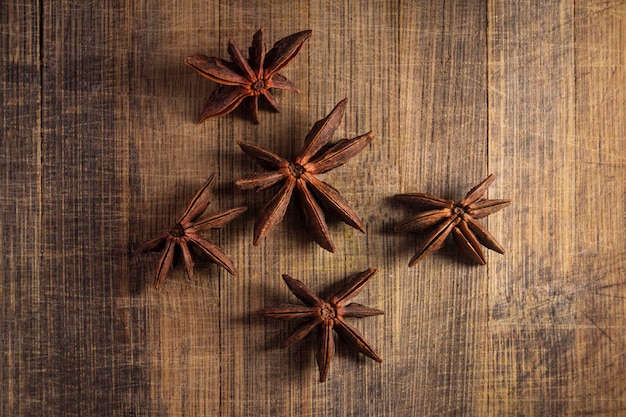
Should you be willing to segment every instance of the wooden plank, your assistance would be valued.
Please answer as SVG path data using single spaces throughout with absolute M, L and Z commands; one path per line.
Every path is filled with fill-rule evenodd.
M 626 73 L 624 40 L 626 40 L 626 4 L 618 2 L 576 1 L 575 39 L 576 111 L 575 115 L 576 207 L 574 214 L 577 224 L 575 238 L 573 269 L 576 283 L 571 292 L 576 312 L 577 331 L 575 336 L 573 358 L 576 367 L 569 392 L 578 413 L 588 415 L 620 415 L 626 411 L 626 381 L 623 377 L 626 373 L 626 335 L 624 319 L 626 315 L 626 239 L 625 201 L 626 191 L 626 120 L 625 116 L 626 102 Z
M 279 278 L 284 272 L 300 279 L 316 291 L 328 294 L 352 274 L 370 267 L 382 270 L 358 297 L 358 302 L 388 311 L 383 292 L 391 271 L 384 271 L 385 262 L 380 241 L 388 240 L 375 216 L 383 210 L 384 202 L 376 197 L 377 190 L 388 186 L 386 155 L 390 148 L 390 136 L 398 138 L 398 119 L 394 109 L 398 102 L 397 55 L 395 41 L 385 41 L 396 34 L 397 19 L 395 2 L 372 2 L 364 3 L 343 1 L 332 3 L 313 3 L 303 10 L 308 27 L 314 32 L 305 51 L 307 55 L 294 64 L 306 63 L 306 86 L 302 89 L 294 116 L 284 115 L 288 130 L 272 134 L 276 144 L 269 145 L 293 156 L 298 152 L 308 131 L 315 121 L 325 117 L 342 98 L 348 98 L 348 105 L 342 122 L 335 134 L 336 139 L 349 138 L 371 131 L 376 135 L 373 143 L 345 165 L 325 175 L 324 179 L 334 185 L 349 202 L 366 224 L 366 237 L 338 221 L 330 221 L 331 234 L 337 250 L 333 255 L 314 245 L 302 231 L 302 220 L 294 209 L 288 214 L 283 225 L 265 242 L 263 252 L 268 260 L 264 269 L 254 274 L 263 278 L 260 294 L 251 300 L 251 310 L 270 305 L 294 300 Z M 391 357 L 385 349 L 386 316 L 351 321 L 384 357 L 384 363 L 380 365 L 349 350 L 345 344 L 338 344 L 327 382 L 319 386 L 315 360 L 316 338 L 312 336 L 284 351 L 277 348 L 293 327 L 293 323 L 282 325 L 266 321 L 257 321 L 261 343 L 254 342 L 256 371 L 263 376 L 263 390 L 257 390 L 257 398 L 276 398 L 271 410 L 273 414 L 314 416 L 319 415 L 363 414 L 368 407 L 375 413 L 387 405 L 385 401 L 376 403 L 370 400 L 383 395 L 383 374 Z
M 44 305 L 37 318 L 41 327 L 36 330 L 43 340 L 38 352 L 45 360 L 45 366 L 34 369 L 43 399 L 39 415 L 126 415 L 138 406 L 141 396 L 134 395 L 144 382 L 141 360 L 132 357 L 144 347 L 141 312 L 133 309 L 129 299 L 128 244 L 128 136 L 124 128 L 128 106 L 123 97 L 128 52 L 126 10 L 118 4 L 106 2 L 69 2 L 44 3 L 41 16 L 42 46 L 41 234 L 42 270 L 39 278 Z
M 488 174 L 487 157 L 487 113 L 486 8 L 479 2 L 439 2 L 433 5 L 417 7 L 410 1 L 402 7 L 400 30 L 401 126 L 401 140 L 395 145 L 399 148 L 394 159 L 401 166 L 395 193 L 425 192 L 457 200 Z M 418 410 L 425 415 L 481 415 L 477 411 L 484 381 L 480 366 L 486 320 L 488 269 L 477 267 L 469 262 L 450 245 L 410 269 L 398 268 L 400 283 L 392 302 L 397 304 L 395 322 L 397 327 L 391 334 L 397 334 L 397 362 L 390 378 L 397 380 L 396 391 L 402 388 L 407 392 L 401 400 L 390 393 L 389 403 L 397 405 L 397 415 L 409 414 Z M 400 235 L 396 240 L 402 243 L 394 248 L 401 256 L 395 261 L 405 266 L 416 248 L 418 240 L 414 235 Z M 405 218 L 413 212 L 400 209 L 397 219 Z M 489 255 L 489 264 L 501 262 L 496 256 Z
M 186 1 L 184 7 L 177 3 L 139 1 L 133 3 L 129 33 L 132 39 L 132 68 L 129 73 L 130 107 L 128 126 L 132 149 L 136 150 L 130 161 L 134 174 L 131 179 L 133 212 L 131 223 L 136 226 L 130 241 L 136 247 L 172 226 L 191 198 L 213 171 L 219 173 L 210 210 L 222 210 L 233 207 L 232 200 L 223 197 L 232 194 L 232 175 L 220 167 L 218 156 L 222 147 L 230 154 L 230 147 L 220 141 L 214 124 L 197 125 L 197 117 L 213 86 L 184 65 L 185 57 L 199 52 L 210 56 L 225 53 L 226 40 L 218 41 L 220 34 L 216 2 Z M 230 283 L 232 278 L 212 264 L 202 261 L 196 263 L 195 281 L 187 282 L 183 268 L 175 268 L 159 292 L 152 287 L 158 255 L 143 255 L 135 258 L 136 278 L 141 284 L 135 296 L 136 302 L 144 309 L 146 324 L 145 362 L 147 367 L 145 396 L 146 406 L 145 415 L 219 415 L 220 370 L 219 349 L 219 299 L 221 280 Z M 235 221 L 219 233 L 210 233 L 209 238 L 221 245 L 237 265 L 242 261 L 237 257 L 236 244 L 229 237 L 243 234 L 241 222 Z
M 304 254 L 315 250 L 307 237 L 300 234 L 300 219 L 292 206 L 283 220 L 259 246 L 251 246 L 254 221 L 275 190 L 257 193 L 237 190 L 232 194 L 242 203 L 250 207 L 244 226 L 232 237 L 239 242 L 240 276 L 223 284 L 220 288 L 220 397 L 220 410 L 223 415 L 252 415 L 260 409 L 262 413 L 280 415 L 299 414 L 300 397 L 304 408 L 310 399 L 290 390 L 300 377 L 297 373 L 299 362 L 292 357 L 295 352 L 283 353 L 276 349 L 279 338 L 275 336 L 270 343 L 263 344 L 266 325 L 276 330 L 275 323 L 266 323 L 254 313 L 269 301 L 275 301 L 277 291 L 282 291 L 280 273 L 298 274 L 291 266 L 292 262 L 309 262 Z M 293 33 L 308 29 L 313 29 L 313 37 L 306 42 L 298 55 L 281 73 L 297 85 L 301 94 L 280 90 L 275 96 L 280 107 L 281 113 L 273 113 L 261 102 L 260 125 L 254 126 L 247 120 L 221 120 L 219 138 L 227 152 L 219 152 L 220 165 L 232 171 L 233 181 L 250 175 L 259 168 L 240 150 L 234 141 L 245 141 L 265 147 L 283 156 L 294 156 L 312 122 L 307 106 L 310 89 L 309 81 L 310 73 L 309 61 L 312 55 L 311 40 L 319 36 L 316 28 L 309 25 L 307 2 L 295 1 L 288 5 L 277 3 L 271 5 L 259 2 L 251 6 L 245 1 L 220 3 L 221 56 L 225 56 L 225 37 L 232 37 L 242 47 L 248 48 L 257 29 L 263 26 L 265 43 L 268 50 L 278 40 Z
M 611 318 L 623 312 L 623 299 L 599 301 L 595 288 L 623 281 L 624 247 L 597 248 L 600 243 L 598 236 L 606 230 L 605 220 L 614 219 L 611 235 L 616 238 L 625 226 L 621 214 L 602 216 L 595 201 L 584 194 L 591 189 L 604 190 L 611 199 L 602 198 L 602 207 L 623 206 L 623 177 L 618 185 L 611 183 L 599 188 L 603 180 L 596 170 L 624 170 L 616 166 L 604 168 L 588 160 L 589 155 L 608 155 L 604 150 L 605 134 L 609 148 L 623 146 L 619 124 L 604 118 L 623 109 L 623 96 L 603 110 L 603 118 L 589 124 L 589 115 L 600 116 L 587 95 L 604 90 L 589 82 L 599 74 L 590 66 L 588 37 L 593 30 L 585 10 L 590 6 L 583 2 L 582 10 L 571 2 L 549 2 L 533 5 L 494 1 L 489 3 L 489 112 L 490 156 L 496 156 L 503 179 L 499 186 L 510 191 L 513 202 L 508 222 L 494 224 L 495 233 L 506 236 L 504 243 L 510 249 L 501 271 L 490 282 L 489 299 L 491 344 L 486 355 L 489 372 L 488 412 L 495 415 L 567 415 L 616 413 L 622 402 L 616 400 L 623 391 L 623 383 L 614 377 L 608 401 L 599 386 L 607 387 L 606 366 L 617 361 L 624 351 L 615 347 L 602 329 L 608 324 L 589 309 L 596 301 L 607 307 Z M 618 26 L 602 25 L 601 49 L 615 50 L 610 44 L 618 41 L 620 34 Z M 614 80 L 604 74 L 601 84 L 614 94 L 624 68 Z M 604 278 L 599 278 L 598 264 L 606 256 L 612 260 Z M 621 49 L 599 65 L 615 66 L 624 53 Z M 595 387 L 599 400 L 590 402 L 590 387 Z M 616 367 L 610 373 L 622 373 L 624 368 Z M 614 319 L 610 324 L 621 328 Z M 600 360 L 592 364 L 589 357 Z
M 3 387 L 0 397 L 0 415 L 38 415 L 44 397 L 38 376 L 46 361 L 39 351 L 44 341 L 42 330 L 42 311 L 45 307 L 39 276 L 41 272 L 40 261 L 41 198 L 40 181 L 40 110 L 41 90 L 40 77 L 39 10 L 37 2 L 3 2 L 0 6 L 0 72 L 2 76 L 0 83 L 0 117 L 2 128 L 0 132 L 0 245 L 2 249 L 0 260 L 0 327 L 2 331 L 0 338 L 0 377 Z
M 574 136 L 574 8 L 571 2 L 557 1 L 533 4 L 492 1 L 489 5 L 489 115 L 490 155 L 497 156 L 502 179 L 496 186 L 507 191 L 513 203 L 507 216 L 508 221 L 493 225 L 508 251 L 506 261 L 499 266 L 500 272 L 489 282 L 489 324 L 491 339 L 485 360 L 489 370 L 489 388 L 485 395 L 489 402 L 487 410 L 495 415 L 521 415 L 532 416 L 569 414 L 569 377 L 575 366 L 573 359 L 576 319 L 570 296 L 577 283 L 572 271 L 576 223 L 574 212 L 576 205 L 575 195 Z

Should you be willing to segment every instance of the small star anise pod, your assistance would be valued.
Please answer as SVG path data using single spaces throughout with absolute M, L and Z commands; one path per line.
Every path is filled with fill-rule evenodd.
M 252 45 L 249 49 L 249 59 L 245 58 L 242 53 L 235 45 L 233 41 L 229 39 L 228 52 L 233 62 L 229 62 L 215 57 L 207 57 L 203 55 L 194 55 L 185 59 L 185 63 L 204 77 L 223 85 L 214 91 L 203 108 L 199 123 L 210 117 L 219 117 L 227 114 L 234 110 L 243 100 L 247 98 L 254 122 L 258 124 L 258 96 L 263 95 L 275 111 L 279 111 L 277 104 L 269 89 L 274 88 L 299 92 L 295 85 L 277 72 L 284 67 L 297 55 L 303 44 L 312 34 L 311 30 L 302 31 L 286 37 L 275 43 L 272 49 L 266 53 L 265 47 L 263 43 L 263 29 L 261 28 L 254 34 Z
M 330 252 L 334 252 L 335 248 L 330 237 L 324 214 L 320 205 L 349 225 L 364 233 L 366 228 L 356 214 L 335 188 L 315 176 L 342 165 L 368 145 L 374 137 L 372 132 L 350 139 L 344 139 L 331 144 L 332 135 L 340 123 L 347 104 L 347 99 L 343 99 L 327 117 L 315 123 L 305 140 L 305 145 L 293 163 L 267 150 L 248 143 L 238 143 L 243 151 L 255 159 L 256 163 L 269 171 L 235 182 L 241 188 L 262 190 L 277 184 L 282 184 L 278 193 L 267 203 L 255 225 L 253 245 L 257 245 L 283 217 L 295 190 L 298 205 L 305 219 L 305 227 L 319 245 Z
M 337 292 L 326 301 L 319 298 L 315 295 L 300 281 L 283 274 L 283 278 L 292 293 L 307 305 L 284 304 L 276 307 L 259 310 L 258 314 L 262 316 L 282 320 L 304 319 L 304 320 L 283 343 L 284 348 L 304 338 L 315 328 L 319 328 L 319 344 L 316 357 L 319 369 L 320 383 L 325 381 L 335 349 L 333 330 L 349 345 L 367 356 L 380 363 L 382 360 L 359 331 L 344 320 L 348 317 L 365 317 L 385 314 L 381 310 L 370 308 L 357 303 L 351 303 L 345 306 L 345 303 L 357 295 L 378 270 L 369 269 L 356 275 L 354 279 Z
M 495 177 L 492 173 L 479 184 L 469 191 L 463 199 L 457 202 L 440 198 L 432 195 L 419 193 L 411 194 L 401 194 L 393 196 L 399 201 L 408 205 L 417 207 L 430 206 L 433 210 L 425 211 L 396 226 L 395 230 L 422 230 L 435 225 L 434 228 L 409 262 L 410 267 L 414 265 L 425 256 L 442 248 L 448 235 L 452 234 L 458 246 L 467 254 L 483 266 L 487 262 L 479 244 L 502 254 L 504 250 L 484 226 L 475 220 L 485 217 L 502 209 L 510 204 L 510 200 L 493 200 L 482 198 L 488 187 L 494 181 Z
M 190 246 L 195 246 L 215 263 L 223 267 L 232 275 L 237 275 L 237 271 L 233 263 L 220 247 L 202 237 L 199 232 L 210 229 L 216 229 L 222 227 L 247 210 L 247 207 L 239 207 L 226 211 L 214 213 L 200 219 L 197 218 L 204 213 L 210 203 L 209 199 L 215 176 L 214 172 L 192 199 L 185 211 L 172 228 L 146 243 L 140 248 L 138 252 L 160 251 L 162 252 L 158 265 L 154 285 L 157 289 L 160 283 L 166 279 L 178 252 L 182 253 L 182 257 L 185 265 L 188 278 L 192 280 L 194 263 L 192 257 Z

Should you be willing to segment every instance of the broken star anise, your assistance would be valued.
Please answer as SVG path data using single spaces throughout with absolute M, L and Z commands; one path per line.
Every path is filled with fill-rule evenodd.
M 195 246 L 215 263 L 223 267 L 232 275 L 237 275 L 237 271 L 233 263 L 220 247 L 201 236 L 199 232 L 210 229 L 221 228 L 239 215 L 246 211 L 247 207 L 239 207 L 221 212 L 213 213 L 200 219 L 197 218 L 204 213 L 210 203 L 210 194 L 216 174 L 212 174 L 203 186 L 192 199 L 185 211 L 172 228 L 146 243 L 140 248 L 138 252 L 160 251 L 162 252 L 158 265 L 154 285 L 157 289 L 160 283 L 165 280 L 174 262 L 177 252 L 181 252 L 188 278 L 192 280 L 194 263 L 192 257 L 190 246 Z
M 378 362 L 382 362 L 382 360 L 359 331 L 346 322 L 345 317 L 366 317 L 384 314 L 382 310 L 375 309 L 356 303 L 344 304 L 358 294 L 377 271 L 376 269 L 369 269 L 357 274 L 354 279 L 337 292 L 326 301 L 317 297 L 300 281 L 283 274 L 283 278 L 292 293 L 306 305 L 285 304 L 270 308 L 259 310 L 258 314 L 262 316 L 282 320 L 304 319 L 304 320 L 283 343 L 284 348 L 304 338 L 315 328 L 319 328 L 319 344 L 316 356 L 319 370 L 320 382 L 325 382 L 335 349 L 333 330 L 349 345 L 362 353 Z
M 346 108 L 347 98 L 338 103 L 327 117 L 315 123 L 305 140 L 305 145 L 293 162 L 284 159 L 270 151 L 254 145 L 239 142 L 241 149 L 250 156 L 255 159 L 256 163 L 268 171 L 256 175 L 251 178 L 239 180 L 235 183 L 242 189 L 255 188 L 259 191 L 280 183 L 281 187 L 277 194 L 265 205 L 259 218 L 255 224 L 253 244 L 257 245 L 283 217 L 295 190 L 298 205 L 304 216 L 306 228 L 319 245 L 330 252 L 334 252 L 335 248 L 330 237 L 324 214 L 320 205 L 349 225 L 365 233 L 365 228 L 362 222 L 335 188 L 315 176 L 342 165 L 368 145 L 374 137 L 372 132 L 350 139 L 344 139 L 331 144 L 332 135 L 340 123 Z
M 185 64 L 191 67 L 204 77 L 223 85 L 214 91 L 206 103 L 200 115 L 199 123 L 210 117 L 219 117 L 231 112 L 246 98 L 250 108 L 254 122 L 258 124 L 258 96 L 263 95 L 275 111 L 279 111 L 276 101 L 268 89 L 274 88 L 299 92 L 296 86 L 285 77 L 277 73 L 284 67 L 297 55 L 303 44 L 311 35 L 313 31 L 309 30 L 296 33 L 279 40 L 267 53 L 263 42 L 263 29 L 261 28 L 254 34 L 252 45 L 249 49 L 249 59 L 245 58 L 232 40 L 229 41 L 228 52 L 233 62 L 226 61 L 215 57 L 207 57 L 203 55 L 194 55 L 185 59 Z
M 477 262 L 483 265 L 487 262 L 479 244 L 502 254 L 504 250 L 484 226 L 475 220 L 485 217 L 502 209 L 510 204 L 510 200 L 493 200 L 482 198 L 488 187 L 494 181 L 495 177 L 492 173 L 479 184 L 469 191 L 463 199 L 457 202 L 426 194 L 419 193 L 394 195 L 397 200 L 410 206 L 434 208 L 430 211 L 425 211 L 397 225 L 395 230 L 421 230 L 434 226 L 432 231 L 418 249 L 408 265 L 413 266 L 425 256 L 442 248 L 448 235 L 452 234 L 458 246 Z

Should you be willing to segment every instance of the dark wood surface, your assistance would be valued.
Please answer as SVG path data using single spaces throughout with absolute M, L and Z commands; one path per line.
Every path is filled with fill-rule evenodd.
M 626 225 L 625 208 L 626 6 L 623 1 L 275 1 L 67 1 L 0 2 L 1 143 L 0 164 L 0 323 L 0 415 L 7 416 L 611 416 L 626 415 Z M 291 156 L 299 149 L 309 128 L 345 96 L 350 102 L 336 138 L 352 137 L 373 130 L 377 138 L 352 161 L 325 176 L 348 200 L 367 225 L 366 236 L 337 221 L 329 222 L 337 253 L 324 252 L 302 232 L 302 221 L 293 209 L 262 245 L 252 246 L 253 221 L 272 194 L 237 190 L 233 183 L 255 169 L 235 143 L 242 139 Z M 259 125 L 253 125 L 243 110 L 197 125 L 197 113 L 215 85 L 184 66 L 184 57 L 197 53 L 225 57 L 229 37 L 245 50 L 259 26 L 265 27 L 267 47 L 286 35 L 309 28 L 315 33 L 283 73 L 298 85 L 302 93 L 278 92 L 281 114 L 262 108 Z M 285 272 L 326 294 L 352 274 L 370 267 L 380 272 L 355 301 L 384 310 L 386 315 L 351 321 L 384 357 L 380 365 L 339 345 L 326 383 L 318 384 L 312 337 L 285 350 L 277 348 L 294 326 L 255 317 L 256 309 L 294 300 L 279 278 Z M 482 221 L 508 252 L 503 256 L 489 252 L 487 266 L 474 266 L 449 246 L 410 269 L 406 266 L 421 237 L 393 232 L 394 224 L 413 213 L 390 200 L 397 193 L 426 192 L 456 199 L 492 171 L 498 176 L 488 196 L 513 200 L 512 206 Z M 179 266 L 158 291 L 151 287 L 157 255 L 132 256 L 136 247 L 170 225 L 212 171 L 219 175 L 211 210 L 247 205 L 250 211 L 221 230 L 207 234 L 230 255 L 241 272 L 234 278 L 207 261 L 198 262 L 193 283 Z

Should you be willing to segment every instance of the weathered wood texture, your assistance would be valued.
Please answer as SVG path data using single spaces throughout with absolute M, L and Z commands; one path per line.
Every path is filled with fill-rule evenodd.
M 64 1 L 1 2 L 0 7 L 1 134 L 0 185 L 1 415 L 134 416 L 393 416 L 541 416 L 624 415 L 626 411 L 626 161 L 626 6 L 623 1 L 304 1 Z M 302 221 L 293 210 L 259 247 L 251 246 L 254 218 L 273 193 L 238 191 L 233 181 L 253 173 L 254 166 L 237 147 L 236 140 L 252 142 L 289 156 L 298 152 L 310 127 L 344 97 L 350 99 L 337 139 L 375 131 L 375 141 L 352 161 L 325 176 L 346 197 L 368 226 L 366 236 L 337 221 L 329 222 L 337 253 L 326 253 L 301 232 Z M 225 57 L 229 37 L 245 50 L 259 26 L 264 26 L 267 46 L 290 33 L 309 28 L 315 33 L 283 73 L 298 85 L 302 93 L 277 92 L 281 113 L 260 110 L 261 125 L 253 125 L 242 109 L 220 119 L 195 124 L 199 110 L 215 85 L 182 65 L 184 57 L 196 53 Z M 347 277 L 371 266 L 381 271 L 355 301 L 384 310 L 386 315 L 352 321 L 384 357 L 380 365 L 339 345 L 326 383 L 319 385 L 311 337 L 284 351 L 277 348 L 294 325 L 256 318 L 255 310 L 294 299 L 279 279 L 283 272 L 302 280 L 314 290 L 328 293 Z M 513 205 L 483 221 L 508 252 L 504 256 L 488 253 L 488 266 L 477 267 L 448 247 L 410 269 L 406 266 L 419 240 L 418 235 L 393 233 L 394 224 L 412 213 L 389 199 L 394 193 L 427 192 L 456 199 L 492 171 L 497 177 L 489 197 L 513 199 Z M 233 278 L 209 262 L 198 262 L 193 283 L 178 267 L 158 292 L 151 287 L 157 255 L 132 256 L 134 248 L 171 224 L 203 181 L 214 171 L 219 175 L 211 210 L 247 205 L 250 211 L 220 231 L 208 235 L 232 257 L 241 274 Z

